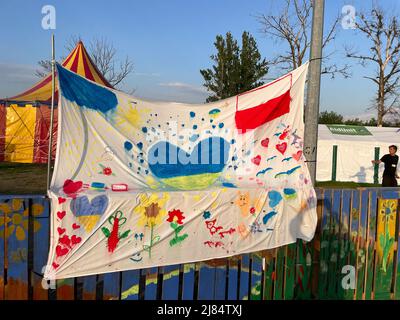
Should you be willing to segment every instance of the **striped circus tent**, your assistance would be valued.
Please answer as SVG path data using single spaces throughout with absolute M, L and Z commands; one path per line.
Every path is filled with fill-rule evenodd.
M 48 156 L 48 149 L 51 106 L 52 84 L 52 75 L 49 74 L 29 89 L 22 93 L 12 97 L 0 99 L 0 161 L 31 163 L 46 163 Z M 88 79 L 109 87 L 112 87 L 99 71 L 87 52 L 81 40 L 74 49 L 62 63 L 64 67 Z M 54 117 L 53 144 L 53 150 L 52 155 L 54 159 L 56 146 L 57 124 L 57 110 L 55 107 Z M 57 105 L 58 97 L 57 81 L 56 80 L 55 102 L 55 106 Z

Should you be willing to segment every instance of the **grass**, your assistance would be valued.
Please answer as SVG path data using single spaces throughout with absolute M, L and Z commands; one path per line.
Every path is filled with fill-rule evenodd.
M 16 195 L 23 194 L 46 194 L 47 174 L 47 164 L 12 163 L 8 162 L 0 162 L 0 195 L 5 194 L 12 194 Z
M 26 194 L 46 194 L 47 168 L 47 164 L 30 164 L 20 163 L 0 162 L 0 195 L 5 194 L 21 195 Z M 347 188 L 370 187 L 379 187 L 380 185 L 364 183 L 348 182 L 320 181 L 316 183 L 316 187 L 335 188 Z

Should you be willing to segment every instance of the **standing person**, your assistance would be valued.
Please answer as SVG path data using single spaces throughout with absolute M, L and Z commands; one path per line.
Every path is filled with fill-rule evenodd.
M 390 146 L 389 147 L 389 154 L 385 154 L 380 160 L 372 160 L 373 165 L 374 164 L 379 164 L 383 162 L 385 164 L 385 168 L 383 173 L 382 186 L 383 187 L 397 187 L 398 185 L 397 180 L 399 177 L 396 170 L 399 158 L 396 154 L 397 150 L 397 146 L 393 145 L 392 145 Z

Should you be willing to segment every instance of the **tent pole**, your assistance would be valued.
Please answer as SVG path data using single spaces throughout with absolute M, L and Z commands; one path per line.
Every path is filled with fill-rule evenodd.
M 53 128 L 54 110 L 55 88 L 55 47 L 54 34 L 52 34 L 51 42 L 52 50 L 51 66 L 52 72 L 52 86 L 51 107 L 50 124 L 49 135 L 48 156 L 47 178 L 47 190 L 49 190 L 50 186 L 50 176 L 51 166 L 52 154 L 53 132 Z

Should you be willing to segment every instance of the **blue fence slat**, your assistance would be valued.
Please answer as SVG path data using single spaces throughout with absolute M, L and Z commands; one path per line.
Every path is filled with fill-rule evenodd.
M 139 298 L 139 290 L 140 274 L 140 270 L 129 270 L 131 271 L 126 271 L 122 272 L 121 296 L 121 300 L 138 300 Z
M 215 269 L 215 278 L 216 278 L 215 282 L 214 295 L 214 299 L 219 300 L 225 300 L 226 286 L 227 266 L 228 260 L 226 259 L 220 259 Z
M 318 282 L 318 299 L 324 299 L 327 297 L 328 281 L 328 274 L 329 252 L 329 241 L 331 228 L 331 224 L 332 198 L 333 190 L 325 190 L 324 194 L 322 215 L 321 220 L 321 228 L 320 251 L 320 264 Z
M 29 217 L 29 199 L 19 199 L 15 198 L 8 201 L 8 203 L 10 210 L 10 217 L 11 219 L 6 226 L 6 233 L 7 249 L 8 273 L 6 289 L 6 299 L 11 300 L 24 300 L 28 299 L 28 239 Z
M 239 299 L 242 300 L 248 300 L 249 298 L 249 291 L 250 271 L 250 258 L 249 254 L 243 254 L 241 257 L 240 281 L 239 286 Z
M 361 190 L 361 201 L 360 208 L 359 227 L 358 242 L 357 251 L 357 282 L 356 299 L 359 300 L 365 298 L 364 290 L 364 286 L 366 274 L 366 259 L 367 251 L 366 253 L 367 241 L 367 220 L 369 200 L 369 194 L 367 190 Z
M 261 300 L 261 292 L 262 282 L 261 284 L 262 276 L 262 257 L 258 254 L 256 253 L 251 256 L 252 260 L 251 269 L 251 280 L 250 299 L 253 300 Z
M 97 298 L 96 297 L 97 275 L 92 275 L 91 276 L 79 277 L 78 279 L 78 283 L 80 283 L 82 292 L 81 291 L 81 296 L 82 300 L 94 300 Z
M 105 300 L 119 300 L 121 292 L 120 291 L 120 281 L 121 273 L 119 272 L 115 272 L 111 273 L 107 273 L 103 275 L 101 275 L 103 282 L 103 294 L 102 299 Z
M 31 226 L 33 233 L 33 269 L 31 281 L 31 284 L 33 288 L 33 300 L 48 300 L 48 290 L 42 286 L 42 282 L 44 269 L 47 262 L 47 259 L 49 247 L 50 219 L 50 210 L 49 201 L 46 199 L 36 198 L 31 200 L 32 205 L 31 210 L 31 218 L 33 222 Z
M 145 276 L 145 286 L 144 299 L 147 300 L 156 300 L 157 296 L 157 292 L 158 274 L 158 268 L 156 267 L 152 267 L 154 268 L 150 268 L 142 270 L 142 274 L 146 275 Z
M 190 264 L 184 264 L 183 267 L 183 275 L 182 296 L 182 300 L 193 300 L 194 298 L 195 278 L 195 267 L 196 265 L 192 263 L 188 263 Z
M 229 258 L 229 263 L 228 261 L 229 266 L 228 277 L 228 300 L 237 300 L 238 298 L 238 284 L 239 286 L 238 277 L 238 258 L 236 257 L 232 257 L 234 258 Z
M 215 267 L 208 264 L 204 262 L 200 262 L 199 265 L 199 270 L 198 293 L 198 300 L 210 300 L 214 299 L 215 276 Z
M 4 248 L 5 250 L 5 232 L 6 216 L 6 212 L 8 212 L 8 204 L 5 204 L 4 201 L 6 199 L 0 199 L 0 300 L 4 300 L 4 271 L 5 253 Z
M 181 265 L 170 265 L 172 266 L 167 266 L 163 267 L 163 274 L 162 295 L 162 299 L 165 300 L 178 300 L 179 296 L 179 283 L 180 269 Z

